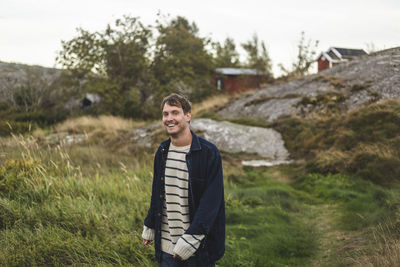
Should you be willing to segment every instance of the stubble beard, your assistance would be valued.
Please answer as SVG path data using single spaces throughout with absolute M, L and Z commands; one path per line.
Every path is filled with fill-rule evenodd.
M 186 127 L 182 126 L 183 127 L 178 127 L 178 130 L 175 132 L 171 132 L 173 133 L 168 132 L 167 128 L 166 130 L 168 135 L 169 136 L 174 139 L 177 139 L 179 136 L 180 135 L 185 131 Z

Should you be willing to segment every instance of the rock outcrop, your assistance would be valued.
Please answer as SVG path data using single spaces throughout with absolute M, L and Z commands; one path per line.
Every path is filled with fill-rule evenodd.
M 221 110 L 219 114 L 224 118 L 247 117 L 259 118 L 268 121 L 273 121 L 283 116 L 287 116 L 293 114 L 305 117 L 313 116 L 315 114 L 334 112 L 348 112 L 365 104 L 375 102 L 385 99 L 400 97 L 400 47 L 383 51 L 367 56 L 362 57 L 356 60 L 341 64 L 320 73 L 286 83 L 279 84 L 262 89 L 247 97 L 234 102 L 229 106 Z
M 224 121 L 222 122 L 209 119 L 196 119 L 191 122 L 191 127 L 196 131 L 202 132 L 205 138 L 218 146 L 221 150 L 229 152 L 238 152 L 255 153 L 265 158 L 276 161 L 281 160 L 285 160 L 288 158 L 289 154 L 285 147 L 280 133 L 272 129 L 269 129 L 258 127 L 245 126 Z

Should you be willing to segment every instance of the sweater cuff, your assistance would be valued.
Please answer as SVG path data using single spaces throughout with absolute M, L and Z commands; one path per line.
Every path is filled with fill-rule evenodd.
M 194 254 L 197 250 L 200 245 L 201 241 L 204 237 L 204 235 L 195 235 L 183 234 L 178 240 L 173 251 L 175 253 L 179 255 L 182 259 L 182 260 L 186 260 Z
M 155 233 L 154 229 L 148 227 L 144 225 L 143 229 L 142 236 L 143 239 L 151 241 L 155 239 L 154 238 Z

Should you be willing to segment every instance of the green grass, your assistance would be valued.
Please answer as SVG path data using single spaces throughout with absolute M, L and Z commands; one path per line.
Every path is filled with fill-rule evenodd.
M 396 211 L 396 206 L 398 202 L 396 195 L 398 196 L 400 192 L 399 188 L 389 189 L 373 184 L 372 182 L 366 181 L 357 177 L 339 174 L 332 175 L 310 174 L 303 177 L 296 185 L 296 189 L 309 193 L 318 202 L 324 203 L 339 204 L 342 214 L 338 223 L 339 228 L 346 230 L 359 230 L 366 227 L 377 225 L 393 217 Z
M 400 169 L 399 102 L 391 101 L 361 109 L 341 118 L 333 118 L 310 121 L 297 118 L 286 118 L 270 124 L 238 118 L 235 122 L 252 124 L 264 127 L 273 127 L 281 132 L 288 148 L 294 157 L 306 159 L 306 164 L 290 165 L 285 167 L 263 168 L 241 167 L 240 160 L 254 155 L 222 153 L 224 172 L 227 226 L 226 254 L 217 264 L 221 266 L 314 266 L 316 260 L 321 260 L 322 251 L 331 251 L 329 257 L 325 258 L 326 266 L 338 266 L 342 264 L 335 259 L 345 256 L 339 249 L 346 246 L 346 241 L 333 239 L 337 230 L 345 236 L 361 236 L 372 245 L 361 251 L 347 252 L 357 263 L 359 255 L 373 254 L 375 247 L 383 248 L 398 242 L 398 228 L 396 223 L 385 233 L 383 241 L 374 239 L 374 230 L 389 221 L 397 222 L 400 191 L 398 185 Z M 143 220 L 148 208 L 151 191 L 153 155 L 156 144 L 166 136 L 161 130 L 154 138 L 154 146 L 149 149 L 140 148 L 129 142 L 129 130 L 111 134 L 94 129 L 95 133 L 82 143 L 70 145 L 56 142 L 48 143 L 43 135 L 38 139 L 31 137 L 0 138 L 0 249 L 0 266 L 53 265 L 118 265 L 151 266 L 155 265 L 153 249 L 145 249 L 141 242 Z M 320 230 L 321 219 L 331 225 L 330 229 Z M 321 214 L 315 213 L 329 207 L 333 209 Z
M 301 192 L 297 192 L 289 185 L 283 184 L 270 178 L 267 169 L 261 169 L 245 168 L 245 174 L 238 183 L 227 186 L 227 251 L 225 256 L 219 264 L 225 266 L 303 266 L 309 263 L 317 248 L 317 236 L 310 225 L 306 224 L 303 216 L 307 211 L 300 201 L 304 196 Z
M 2 162 L 0 169 L 0 265 L 12 266 L 37 265 L 133 265 L 154 266 L 153 249 L 145 249 L 141 243 L 142 224 L 149 204 L 152 172 L 152 154 L 144 150 L 134 150 L 139 154 L 130 156 L 125 152 L 111 151 L 106 147 L 89 142 L 79 145 L 47 147 L 38 145 L 33 138 L 16 138 L 16 146 L 7 147 L 7 154 L 16 157 Z M 343 231 L 361 231 L 369 227 L 374 227 L 385 220 L 394 218 L 398 190 L 382 187 L 354 176 L 344 175 L 307 174 L 299 165 L 275 168 L 264 168 L 238 167 L 234 160 L 242 155 L 224 155 L 224 165 L 227 211 L 227 235 L 225 256 L 218 262 L 218 266 L 310 266 L 320 250 L 319 241 L 321 234 L 316 230 L 314 214 L 310 207 L 328 203 L 339 205 L 337 228 Z M 284 183 L 276 180 L 280 176 L 287 176 L 289 180 Z
M 0 266 L 53 265 L 152 265 L 152 250 L 144 249 L 140 238 L 144 217 L 147 211 L 151 187 L 152 173 L 151 164 L 141 161 L 142 167 L 137 169 L 126 167 L 113 167 L 113 163 L 108 162 L 112 171 L 92 171 L 99 162 L 94 161 L 96 154 L 86 153 L 86 170 L 73 166 L 68 157 L 59 148 L 49 149 L 38 154 L 21 154 L 22 158 L 5 161 L 0 167 Z M 44 156 L 44 161 L 51 157 L 57 163 L 47 164 L 40 160 L 39 155 Z M 81 173 L 93 173 L 87 177 Z M 139 163 L 134 158 L 132 162 Z M 120 157 L 121 162 L 126 159 Z

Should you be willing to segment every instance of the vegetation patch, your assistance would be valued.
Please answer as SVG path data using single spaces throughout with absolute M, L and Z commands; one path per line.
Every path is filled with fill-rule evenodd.
M 340 205 L 342 209 L 343 213 L 340 219 L 340 226 L 346 230 L 357 230 L 364 227 L 376 225 L 394 216 L 395 205 L 398 201 L 394 196 L 397 191 L 393 191 L 376 185 L 368 181 L 352 176 L 340 174 L 329 174 L 325 175 L 319 174 L 310 174 L 303 177 L 297 183 L 295 187 L 310 194 L 320 201 L 326 201 Z
M 223 266 L 256 266 L 307 265 L 317 249 L 317 236 L 310 225 L 306 224 L 303 219 L 305 208 L 301 203 L 302 195 L 291 187 L 269 178 L 269 170 L 265 168 L 258 169 L 252 168 L 244 168 L 242 176 L 227 186 L 227 249 L 226 254 L 219 264 Z
M 5 152 L 9 152 L 16 149 L 21 153 L 18 158 L 5 160 L 0 166 L 0 265 L 9 266 L 40 265 L 152 265 L 152 251 L 144 248 L 139 237 L 147 207 L 151 186 L 151 165 L 146 157 L 140 158 L 122 156 L 117 154 L 113 155 L 114 164 L 106 160 L 112 159 L 103 156 L 111 153 L 104 151 L 100 155 L 95 147 L 86 147 L 86 153 L 79 152 L 78 147 L 40 147 L 38 143 L 31 139 L 15 138 Z
M 346 99 L 346 95 L 340 92 L 329 92 L 329 93 L 318 95 L 314 97 L 303 96 L 301 100 L 297 105 L 307 106 L 308 105 L 314 105 L 312 106 L 320 105 L 329 106 L 327 107 L 333 106 L 338 103 L 342 102 Z
M 339 77 L 338 76 L 326 75 L 319 75 L 312 79 L 312 81 L 317 81 L 331 84 L 334 88 L 338 89 L 343 88 L 346 86 L 346 82 Z
M 248 102 L 246 102 L 244 106 L 246 107 L 256 105 L 267 102 L 268 101 L 275 98 L 276 97 L 272 97 L 268 95 L 261 95 L 257 97 Z
M 351 113 L 337 117 L 329 118 L 322 118 L 315 120 L 305 120 L 297 117 L 283 118 L 270 125 L 282 134 L 287 148 L 293 157 L 309 159 L 308 170 L 312 172 L 329 173 L 337 173 L 342 172 L 356 174 L 365 179 L 387 185 L 398 180 L 400 157 L 399 151 L 400 119 L 400 103 L 396 101 L 389 101 L 382 103 L 359 109 Z
M 365 90 L 367 90 L 373 85 L 373 81 L 368 80 L 363 83 L 356 83 L 351 86 L 350 91 L 353 93 Z
M 362 262 L 367 256 L 380 263 L 384 262 L 384 253 L 391 253 L 390 260 L 395 263 L 396 255 L 389 245 L 397 246 L 399 238 L 397 229 L 399 194 L 398 182 L 400 141 L 399 122 L 400 104 L 394 100 L 360 109 L 337 118 L 324 117 L 314 120 L 306 120 L 296 117 L 286 117 L 272 123 L 263 123 L 242 118 L 235 121 L 244 124 L 271 127 L 281 132 L 289 150 L 294 157 L 305 159 L 307 163 L 282 167 L 264 168 L 242 167 L 239 162 L 250 155 L 222 153 L 224 172 L 227 226 L 226 255 L 218 262 L 218 266 L 312 266 L 322 251 L 329 251 L 329 257 L 325 258 L 326 266 L 339 265 L 337 259 L 351 258 L 352 262 Z M 62 142 L 47 145 L 43 136 L 39 138 L 18 136 L 0 139 L 1 154 L 0 165 L 0 265 L 10 266 L 33 265 L 154 265 L 153 249 L 144 249 L 140 236 L 150 197 L 154 147 L 167 137 L 162 130 L 153 136 L 153 148 L 145 149 L 126 142 L 129 130 L 143 123 L 126 120 L 84 117 L 66 122 L 55 127 L 59 131 L 91 133 L 84 142 L 68 144 Z M 345 235 L 355 233 L 366 241 L 357 253 L 349 249 L 345 239 L 333 238 L 336 230 Z M 321 217 L 333 228 L 323 231 L 317 226 Z M 331 211 L 316 217 L 314 212 L 335 207 Z M 380 225 L 388 225 L 384 232 L 379 231 Z M 335 214 L 332 218 L 324 218 L 329 214 Z M 377 234 L 375 240 L 371 231 Z

